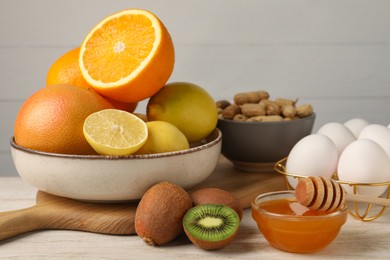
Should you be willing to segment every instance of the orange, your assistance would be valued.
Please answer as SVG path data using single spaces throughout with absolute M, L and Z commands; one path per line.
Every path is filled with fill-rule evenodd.
M 14 137 L 16 143 L 26 148 L 53 153 L 68 154 L 96 154 L 85 138 L 83 132 L 83 127 L 84 121 L 90 114 L 104 109 L 113 108 L 111 104 L 99 95 L 93 91 L 68 85 L 54 85 L 54 86 L 42 88 L 29 97 L 24 103 L 20 109 L 16 118 L 14 128 Z
M 81 46 L 80 50 L 79 63 L 83 77 L 98 93 L 116 100 L 124 102 L 137 102 L 150 97 L 163 87 L 169 78 L 173 70 L 174 64 L 174 48 L 172 40 L 167 30 L 161 21 L 155 15 L 148 11 L 137 9 L 127 9 L 114 14 L 107 17 L 101 21 L 88 33 Z
M 85 88 L 89 88 L 90 86 L 85 80 L 82 75 L 79 67 L 78 60 L 80 47 L 71 50 L 67 52 L 58 58 L 51 66 L 48 71 L 46 79 L 46 84 L 47 86 L 59 84 L 67 84 L 81 87 Z
M 133 112 L 134 112 L 138 105 L 138 102 L 124 102 L 118 101 L 107 97 L 103 97 L 117 109 L 132 113 Z
M 60 84 L 67 84 L 76 86 L 88 89 L 92 87 L 85 81 L 82 75 L 79 65 L 79 58 L 80 48 L 78 47 L 67 52 L 58 58 L 51 66 L 47 73 L 46 82 L 47 86 L 55 85 Z M 122 102 L 108 98 L 106 98 L 115 108 L 123 110 L 128 112 L 132 112 L 136 109 L 138 102 Z

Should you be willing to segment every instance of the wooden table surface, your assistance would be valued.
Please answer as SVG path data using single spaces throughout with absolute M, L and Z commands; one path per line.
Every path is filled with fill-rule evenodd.
M 5 240 L 0 242 L 0 259 L 184 259 L 265 259 L 269 260 L 276 259 L 380 259 L 390 259 L 390 214 L 388 210 L 378 219 L 368 222 L 359 221 L 350 216 L 335 241 L 322 251 L 311 254 L 293 254 L 277 250 L 270 246 L 257 228 L 256 224 L 252 219 L 250 210 L 246 208 L 237 238 L 229 246 L 217 251 L 205 251 L 193 246 L 183 234 L 167 246 L 153 247 L 146 245 L 138 236 L 122 236 L 98 234 L 79 231 L 53 230 L 36 231 Z M 14 210 L 29 207 L 35 204 L 35 197 L 37 190 L 18 177 L 0 177 L 0 211 Z M 219 163 L 228 164 L 227 160 Z

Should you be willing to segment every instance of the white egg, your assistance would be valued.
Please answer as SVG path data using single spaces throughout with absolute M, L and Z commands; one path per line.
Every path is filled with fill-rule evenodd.
M 354 118 L 345 122 L 344 125 L 354 134 L 355 138 L 359 138 L 358 137 L 362 129 L 369 125 L 369 122 L 363 119 L 359 118 Z
M 330 138 L 335 144 L 340 155 L 346 146 L 348 145 L 352 142 L 356 140 L 356 138 L 354 135 L 344 124 L 336 122 L 332 122 L 326 124 L 321 127 L 320 128 L 317 133 L 320 134 L 324 135 Z
M 339 159 L 337 171 L 339 179 L 342 181 L 349 181 L 355 183 L 378 183 L 390 181 L 390 159 L 382 148 L 374 141 L 366 139 L 358 139 L 345 148 Z M 380 196 L 387 188 L 387 186 L 360 186 L 357 187 L 357 193 L 372 196 Z M 354 192 L 352 186 L 347 185 L 343 185 L 345 190 L 350 193 Z
M 289 153 L 286 164 L 286 171 L 291 174 L 307 176 L 322 176 L 330 179 L 335 172 L 336 172 L 338 160 L 338 152 L 336 147 L 332 140 L 326 136 L 319 134 L 311 134 L 298 141 Z M 296 178 L 288 177 L 288 181 L 293 188 L 295 188 L 298 181 Z
M 385 151 L 389 157 L 390 159 L 390 130 L 389 128 L 382 125 L 376 124 L 370 124 L 362 130 L 359 136 L 359 139 L 368 139 L 373 141 L 380 145 Z

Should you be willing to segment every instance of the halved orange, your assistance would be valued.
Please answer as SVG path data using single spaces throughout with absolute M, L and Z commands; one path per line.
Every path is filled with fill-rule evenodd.
M 150 97 L 156 93 L 163 87 L 168 80 L 173 70 L 174 64 L 174 46 L 170 35 L 165 27 L 158 17 L 146 10 L 134 9 L 127 9 L 114 14 L 107 17 L 97 24 L 88 34 L 81 45 L 79 59 L 79 64 L 82 74 L 85 79 L 98 93 L 116 100 L 124 102 L 136 102 Z

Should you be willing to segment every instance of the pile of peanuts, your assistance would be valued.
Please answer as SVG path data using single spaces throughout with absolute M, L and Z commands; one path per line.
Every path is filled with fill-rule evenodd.
M 238 121 L 253 122 L 267 122 L 288 120 L 292 120 L 309 116 L 313 113 L 313 107 L 309 104 L 296 105 L 298 99 L 294 100 L 281 98 L 277 98 L 274 100 L 270 100 L 269 92 L 261 90 L 262 91 L 257 91 L 238 93 L 234 95 L 234 102 L 232 103 L 226 100 L 221 100 L 216 102 L 218 109 L 219 118 Z

